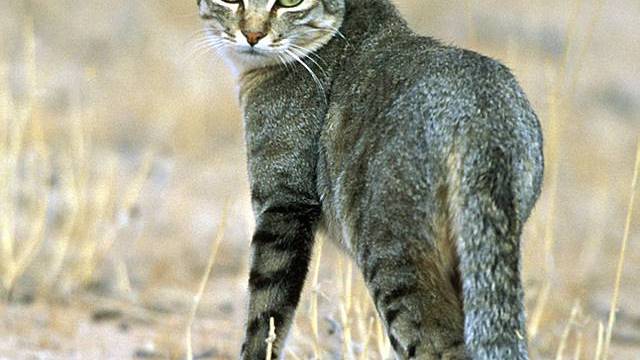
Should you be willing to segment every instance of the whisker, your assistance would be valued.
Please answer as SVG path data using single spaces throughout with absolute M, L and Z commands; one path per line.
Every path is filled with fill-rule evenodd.
M 281 49 L 281 51 L 284 51 L 281 54 L 285 60 L 287 65 L 288 65 L 287 67 L 289 70 L 289 66 L 290 64 L 291 65 L 290 69 L 295 73 L 297 73 L 298 69 L 295 65 L 294 63 L 296 62 L 295 58 L 288 53 L 287 53 L 285 48 Z
M 290 70 L 289 65 L 290 61 L 288 60 L 290 57 L 286 52 L 285 54 L 286 48 L 287 47 L 281 46 L 273 46 L 273 43 L 272 46 L 272 50 L 269 51 L 270 54 L 274 54 L 285 67 L 288 71 Z
M 287 42 L 282 46 L 285 47 L 294 47 L 303 52 L 305 57 L 314 57 L 317 61 L 321 61 L 322 63 L 326 65 L 327 63 L 321 56 L 314 52 L 317 49 L 309 48 L 294 43 L 294 40 L 300 39 L 296 37 L 292 37 L 294 38 L 289 38 Z
M 217 33 L 210 32 L 199 37 L 191 40 L 186 43 L 185 46 L 193 47 L 197 47 L 204 43 L 209 43 L 219 41 L 226 41 L 232 43 L 236 41 L 232 37 L 226 36 L 226 34 L 221 31 Z
M 196 47 L 205 42 L 211 41 L 214 40 L 224 40 L 227 38 L 221 34 L 207 33 L 209 34 L 203 34 L 197 37 L 193 38 L 189 40 L 184 43 L 184 46 L 189 47 Z
M 324 27 L 313 28 L 314 30 L 321 31 L 329 31 L 333 32 L 333 34 L 344 40 L 348 46 L 353 47 L 349 40 L 347 38 L 339 29 L 334 27 L 334 26 L 329 25 L 325 25 Z
M 326 25 L 323 27 L 314 27 L 310 29 L 303 33 L 301 34 L 303 35 L 316 32 L 332 32 L 337 35 L 348 43 L 349 43 L 348 39 L 346 37 L 339 29 L 334 27 L 330 25 Z
M 198 30 L 194 32 L 186 38 L 188 39 L 186 42 L 196 41 L 203 38 L 213 37 L 217 37 L 222 35 L 224 31 L 217 29 L 215 29 L 210 27 L 206 27 Z
M 207 34 L 209 32 L 210 28 L 208 27 L 203 27 L 193 32 L 189 37 L 190 38 L 192 38 L 203 34 Z
M 282 66 L 284 66 L 286 71 L 288 72 L 290 69 L 289 70 L 289 65 L 285 58 L 284 58 L 282 54 L 276 52 L 275 54 L 277 57 L 280 63 L 279 65 Z
M 192 48 L 192 54 L 197 52 L 204 48 L 214 47 L 222 43 L 224 41 L 222 40 L 206 40 L 194 45 Z
M 346 41 L 348 43 L 349 43 L 348 39 L 346 37 L 339 29 L 334 27 L 330 25 L 325 25 L 325 28 L 334 31 L 340 37 Z
M 306 39 L 305 35 L 317 33 L 325 34 L 331 31 L 331 36 L 337 35 L 345 41 L 348 46 L 351 46 L 350 42 L 338 31 L 334 28 L 328 29 L 330 28 L 312 28 L 305 31 L 295 35 L 289 38 L 290 42 L 297 40 L 307 43 L 318 43 L 319 41 L 324 35 L 316 36 L 312 36 Z M 305 51 L 312 52 L 317 49 L 311 49 L 305 48 Z
M 309 66 L 301 59 L 294 53 L 290 50 L 288 49 L 284 49 L 285 53 L 289 54 L 294 60 L 300 64 L 309 72 L 321 93 L 323 99 L 326 104 L 326 99 L 324 87 L 317 76 Z
M 319 55 L 312 50 L 296 44 L 294 43 L 289 43 L 289 46 L 297 49 L 303 52 L 306 57 L 315 57 L 316 60 L 320 61 L 327 66 L 327 62 Z
M 302 59 L 303 57 L 308 59 L 319 68 L 322 73 L 326 76 L 327 76 L 327 74 L 323 67 L 316 61 L 311 57 L 307 56 L 306 55 L 304 52 L 294 47 L 291 47 L 290 50 L 298 53 L 298 54 Z
M 184 57 L 183 62 L 190 61 L 197 59 L 205 54 L 209 52 L 213 52 L 224 47 L 229 44 L 225 41 L 220 41 L 213 42 L 209 43 L 204 43 L 200 44 L 197 48 L 195 48 L 191 51 Z
M 192 42 L 191 46 L 196 47 L 202 44 L 216 42 L 224 41 L 223 40 L 222 38 L 213 38 L 208 37 L 200 39 L 196 42 Z

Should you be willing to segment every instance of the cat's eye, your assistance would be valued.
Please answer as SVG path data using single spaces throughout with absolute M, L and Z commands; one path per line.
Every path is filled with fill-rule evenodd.
M 226 3 L 235 4 L 239 3 L 242 0 L 220 0 Z
M 287 8 L 295 7 L 301 4 L 304 0 L 277 0 L 276 4 L 280 7 Z

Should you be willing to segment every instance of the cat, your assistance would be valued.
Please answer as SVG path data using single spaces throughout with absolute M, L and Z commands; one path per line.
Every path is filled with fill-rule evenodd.
M 199 12 L 205 24 L 209 45 L 221 54 L 238 78 L 240 102 L 243 112 L 252 203 L 256 219 L 249 284 L 250 296 L 245 340 L 241 350 L 242 359 L 265 359 L 268 348 L 274 358 L 281 355 L 306 277 L 316 232 L 323 231 L 351 256 L 360 269 L 397 358 L 436 359 L 528 359 L 521 275 L 520 241 L 522 229 L 540 193 L 543 174 L 543 142 L 539 121 L 519 85 L 507 68 L 491 58 L 415 34 L 389 0 L 198 0 Z M 270 318 L 274 320 L 276 337 L 269 346 Z

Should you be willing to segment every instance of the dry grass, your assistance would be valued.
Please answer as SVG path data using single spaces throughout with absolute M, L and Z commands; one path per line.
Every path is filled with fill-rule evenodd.
M 227 216 L 226 210 L 223 214 L 221 223 L 218 230 L 213 244 L 212 244 L 210 253 L 205 272 L 200 282 L 198 289 L 194 298 L 193 305 L 190 312 L 186 327 L 186 356 L 188 360 L 193 360 L 194 356 L 193 352 L 192 337 L 192 330 L 193 324 L 196 318 L 198 308 L 202 299 L 206 286 L 210 278 L 221 241 L 223 240 Z
M 5 20 L 0 27 L 0 74 L 0 340 L 0 356 L 11 358 L 124 358 L 145 356 L 234 359 L 241 341 L 248 259 L 248 241 L 253 227 L 242 150 L 242 135 L 233 85 L 222 63 L 186 45 L 198 26 L 191 3 L 133 3 L 119 0 L 106 6 L 104 2 L 48 2 L 35 7 L 23 2 L 0 3 Z M 632 0 L 577 0 L 561 3 L 544 0 L 523 3 L 498 0 L 461 2 L 396 0 L 416 29 L 501 58 L 514 70 L 539 113 L 545 129 L 547 170 L 543 195 L 525 231 L 524 266 L 532 359 L 636 359 L 640 349 L 640 309 L 635 298 L 640 288 L 640 238 L 634 208 L 640 153 L 640 142 L 634 168 L 634 148 L 640 134 L 640 91 L 636 60 L 639 56 L 640 11 Z M 294 359 L 387 359 L 392 352 L 358 271 L 337 249 L 321 239 L 316 247 L 310 275 L 285 356 Z
M 638 146 L 636 155 L 636 159 L 630 194 L 624 232 L 618 264 L 616 271 L 613 295 L 610 308 L 607 328 L 602 355 L 602 359 L 607 359 L 608 357 L 616 318 L 616 314 L 618 310 L 618 303 L 620 294 L 621 280 L 624 268 L 626 253 L 629 241 L 630 231 L 633 218 L 635 201 L 637 190 L 638 177 L 640 169 L 640 135 L 638 138 Z

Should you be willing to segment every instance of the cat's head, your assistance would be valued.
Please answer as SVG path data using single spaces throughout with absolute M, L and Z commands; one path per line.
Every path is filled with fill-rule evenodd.
M 208 45 L 218 50 L 237 67 L 244 70 L 279 63 L 286 63 L 298 61 L 328 42 L 337 32 L 342 23 L 345 5 L 343 0 L 198 0 L 200 17 L 205 21 L 205 29 Z

